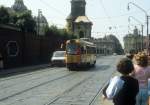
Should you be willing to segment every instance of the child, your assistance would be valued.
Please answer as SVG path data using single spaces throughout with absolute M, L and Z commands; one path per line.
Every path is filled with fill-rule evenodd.
M 134 69 L 134 67 L 131 60 L 127 58 L 123 58 L 118 62 L 117 67 L 117 71 L 121 73 L 122 74 L 119 78 L 117 77 L 117 79 L 114 79 L 115 77 L 111 80 L 108 86 L 109 87 L 107 87 L 103 90 L 103 94 L 104 92 L 106 99 L 108 96 L 108 95 L 113 94 L 111 98 L 112 98 L 114 105 L 135 105 L 136 103 L 136 96 L 139 90 L 139 85 L 137 80 L 130 76 L 129 75 Z M 114 82 L 117 85 L 112 85 Z M 116 90 L 115 94 L 114 95 L 114 90 Z M 113 83 L 112 82 L 112 80 L 115 80 L 116 82 L 113 81 Z M 121 86 L 117 84 L 122 84 L 122 86 Z M 111 87 L 113 88 L 108 88 Z M 109 94 L 108 93 L 109 90 Z M 109 86 L 110 85 L 112 86 Z

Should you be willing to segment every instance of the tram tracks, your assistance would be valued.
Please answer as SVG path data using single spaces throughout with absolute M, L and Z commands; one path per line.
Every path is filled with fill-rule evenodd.
M 107 62 L 107 64 L 103 62 L 98 62 L 102 65 L 96 67 L 94 70 L 84 71 L 67 71 L 66 69 L 62 69 L 58 70 L 58 74 L 53 72 L 52 71 L 49 75 L 48 72 L 47 72 L 43 74 L 41 72 L 29 75 L 22 77 L 28 78 L 32 75 L 36 76 L 36 78 L 29 79 L 29 82 L 31 82 L 31 85 L 25 82 L 27 82 L 27 80 L 23 81 L 25 84 L 25 88 L 21 89 L 22 88 L 15 89 L 9 94 L 5 95 L 4 91 L 3 94 L 0 93 L 0 94 L 3 95 L 5 96 L 0 96 L 0 102 L 5 103 L 5 105 L 12 105 L 10 104 L 17 105 L 27 105 L 25 104 L 32 105 L 61 105 L 61 101 L 63 105 L 80 104 L 89 105 L 93 105 L 100 95 L 103 87 L 106 80 L 101 81 L 103 77 L 108 78 L 111 74 L 110 72 L 108 76 L 102 75 L 107 73 L 112 66 L 108 66 L 113 62 Z M 22 78 L 21 80 L 24 80 L 21 76 L 19 78 L 15 78 L 13 79 L 18 79 Z M 38 82 L 41 78 L 46 78 L 42 80 L 43 81 Z M 24 84 L 21 81 L 17 84 Z M 34 102 L 34 100 L 38 100 L 38 103 Z M 69 97 L 73 95 L 73 100 L 72 102 L 72 98 Z M 35 79 L 35 84 L 34 82 L 32 86 L 32 81 L 34 81 Z M 89 97 L 81 97 L 85 95 Z M 19 86 L 16 87 L 22 87 L 23 85 Z M 41 76 L 39 75 L 37 74 L 41 74 L 42 75 Z M 90 90 L 95 90 L 94 92 Z M 15 84 L 14 87 L 12 88 L 15 88 Z M 0 89 L 2 92 L 3 90 Z M 8 89 L 4 90 L 7 91 L 7 90 Z M 11 89 L 10 87 L 9 90 Z M 77 102 L 79 101 L 80 103 Z
M 110 75 L 109 77 L 102 85 L 99 89 L 97 93 L 93 98 L 89 104 L 90 105 L 98 105 L 94 103 L 98 102 L 96 101 L 101 99 L 98 98 L 101 97 L 102 93 L 103 90 L 110 80 L 110 78 L 116 75 L 117 75 L 119 74 L 115 72 L 117 71 L 113 71 Z M 114 65 L 113 66 L 115 69 Z M 110 64 L 111 64 L 111 63 L 110 62 Z
M 11 95 L 0 99 L 0 102 L 2 102 L 11 98 L 15 99 L 14 98 L 15 96 L 25 93 L 32 90 L 33 89 L 37 88 L 38 87 L 43 86 L 47 84 L 51 85 L 49 83 L 53 82 L 54 85 L 56 80 L 57 83 L 56 84 L 58 83 L 57 79 L 58 80 L 62 81 L 60 80 L 64 79 L 68 81 L 69 80 L 64 78 L 70 78 L 74 79 L 70 81 L 72 81 L 76 80 L 76 78 L 72 78 L 72 76 L 75 77 L 77 77 L 77 75 L 83 76 L 79 73 L 81 72 L 72 72 L 67 75 L 63 76 L 59 78 L 57 78 L 51 81 L 48 81 L 44 83 L 38 85 L 27 89 L 23 91 L 21 91 L 17 93 Z M 63 92 L 61 92 L 56 96 L 54 98 L 54 95 L 52 100 L 51 98 L 51 101 L 47 104 L 39 104 L 42 105 L 50 105 L 54 103 L 56 101 L 63 95 L 68 93 L 79 86 L 84 83 L 90 79 L 94 76 L 94 73 L 90 74 L 88 74 L 87 72 L 83 74 L 85 74 L 85 76 L 78 80 L 81 80 L 79 81 L 74 82 L 76 83 L 72 83 L 75 85 L 72 85 L 67 88 L 63 89 Z M 22 100 L 23 99 L 20 99 L 16 101 Z M 12 103 L 15 104 L 15 102 Z M 8 105 L 7 103 L 6 105 Z
M 106 85 L 109 81 L 109 80 L 110 79 L 106 80 L 107 81 L 103 83 L 102 86 L 103 87 L 100 87 L 97 93 L 90 102 L 89 105 L 95 105 L 95 103 L 102 93 L 103 90 Z
M 61 98 L 62 95 L 63 97 L 63 95 L 68 93 L 79 86 L 80 85 L 85 82 L 92 78 L 94 75 L 95 74 L 93 74 L 89 76 L 84 79 L 73 86 L 65 91 L 61 94 L 57 96 L 54 98 L 52 99 L 54 100 L 52 100 L 46 104 L 43 105 L 51 105 L 52 104 Z
M 32 75 L 41 73 L 46 72 L 47 72 L 47 69 L 54 70 L 56 70 L 56 68 L 48 68 L 50 67 L 43 69 L 45 70 L 40 70 L 27 73 L 23 74 L 15 75 L 7 77 L 1 78 L 0 77 L 0 82 L 14 79 L 21 78 L 23 77 Z
M 60 79 L 64 78 L 68 76 L 74 75 L 77 73 L 72 72 L 70 73 L 69 73 L 65 75 L 51 80 L 47 81 L 46 81 L 35 86 L 33 86 L 24 90 L 17 92 L 2 98 L 0 98 L 0 101 L 2 101 L 6 100 L 10 98 L 18 95 L 26 92 L 36 88 L 47 84 L 51 82 L 53 82 Z
M 12 87 L 16 85 L 19 85 L 29 82 L 36 80 L 37 82 L 38 79 L 49 78 L 52 76 L 53 76 L 57 75 L 66 71 L 65 69 L 61 70 L 62 71 L 59 70 L 52 72 L 53 71 L 49 72 L 46 71 L 42 72 L 38 72 L 26 75 L 21 76 L 17 78 L 13 78 L 11 81 L 11 83 L 7 83 L 7 85 L 5 81 L 7 80 L 2 81 L 0 81 L 0 86 L 1 84 L 0 90 L 6 88 Z M 36 74 L 41 74 L 37 77 L 31 77 L 34 75 L 38 75 Z M 9 81 L 9 80 L 6 81 L 10 82 Z M 2 83 L 5 82 L 5 84 Z M 52 70 L 54 70 L 53 68 Z M 26 78 L 23 78 L 24 77 Z
M 93 74 L 91 75 L 87 78 L 81 81 L 69 89 L 70 90 L 65 91 L 61 94 L 56 97 L 49 102 L 49 103 L 43 105 L 55 105 L 60 104 L 62 103 L 58 101 L 63 99 L 60 98 L 67 97 L 69 96 L 64 94 L 67 94 L 68 94 L 68 93 L 73 91 L 74 88 L 75 90 L 78 86 L 83 87 L 87 87 L 88 85 L 90 86 L 94 86 L 94 83 L 93 85 L 89 85 L 89 83 L 87 83 L 91 80 L 95 80 L 97 78 L 93 78 L 98 74 Z M 102 92 L 102 91 L 104 87 L 107 83 L 111 77 L 113 75 L 111 74 L 107 76 L 108 80 L 104 81 L 103 82 L 99 88 L 99 89 L 92 92 L 94 92 L 94 96 L 92 93 L 91 96 L 90 100 L 88 100 L 87 105 L 96 105 L 93 103 L 95 103 Z M 103 70 L 104 69 L 108 69 L 109 65 L 108 67 L 104 66 L 103 65 L 101 69 Z M 72 101 L 71 99 L 68 104 L 72 104 L 70 105 L 75 104 L 77 103 L 72 102 Z M 84 99 L 84 98 L 83 94 L 85 93 L 81 93 L 81 97 L 80 95 L 77 96 L 79 96 Z M 73 99 L 75 98 L 73 95 Z M 97 81 L 96 85 L 98 83 Z M 83 84 L 82 85 L 82 86 L 79 85 Z M 86 90 L 86 89 L 87 88 L 83 89 Z M 79 88 L 82 89 L 84 88 Z M 85 102 L 87 101 L 86 99 Z M 101 72 L 100 70 L 99 72 Z M 76 100 L 78 100 L 77 98 Z

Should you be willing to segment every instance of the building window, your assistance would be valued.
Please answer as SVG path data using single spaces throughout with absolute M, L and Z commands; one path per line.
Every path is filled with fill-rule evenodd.
M 8 41 L 7 46 L 7 50 L 8 56 L 13 57 L 17 56 L 19 52 L 19 47 L 16 41 Z

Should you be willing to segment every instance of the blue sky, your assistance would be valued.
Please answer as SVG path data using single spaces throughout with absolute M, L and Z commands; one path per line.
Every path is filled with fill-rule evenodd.
M 137 19 L 142 23 L 145 25 L 144 28 L 144 32 L 146 36 L 146 22 L 144 11 L 143 13 L 139 8 L 138 8 L 133 5 L 130 5 L 130 9 L 128 12 L 127 8 L 127 4 L 130 2 L 132 2 L 143 8 L 149 15 L 150 13 L 150 0 L 86 0 L 86 14 L 88 17 L 93 23 L 92 32 L 92 36 L 97 38 L 102 37 L 111 33 L 115 34 L 116 36 L 121 42 L 123 45 L 123 35 L 124 37 L 127 33 L 128 35 L 128 25 L 130 25 L 130 31 L 131 33 L 135 25 L 140 29 L 140 26 L 138 22 L 133 19 L 132 18 L 129 24 L 128 20 L 128 17 L 131 16 L 135 17 Z M 59 27 L 65 27 L 66 23 L 66 18 L 69 14 L 71 10 L 71 5 L 70 0 L 24 0 L 24 4 L 26 5 L 28 9 L 32 10 L 33 15 L 37 15 L 38 11 L 38 9 L 41 9 L 43 14 L 47 19 L 50 25 L 54 24 L 58 26 Z M 10 7 L 14 2 L 14 0 L 0 0 L 0 5 L 2 5 Z M 109 27 L 113 27 L 111 29 L 111 31 Z

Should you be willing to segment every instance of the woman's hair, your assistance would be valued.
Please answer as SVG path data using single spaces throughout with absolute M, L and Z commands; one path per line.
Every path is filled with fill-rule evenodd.
M 118 62 L 117 67 L 117 71 L 124 75 L 128 75 L 130 73 L 134 70 L 134 67 L 132 61 L 128 58 L 123 58 Z
M 134 57 L 136 64 L 142 67 L 146 67 L 148 64 L 148 57 L 145 53 L 141 52 L 139 52 L 139 53 L 134 56 Z

